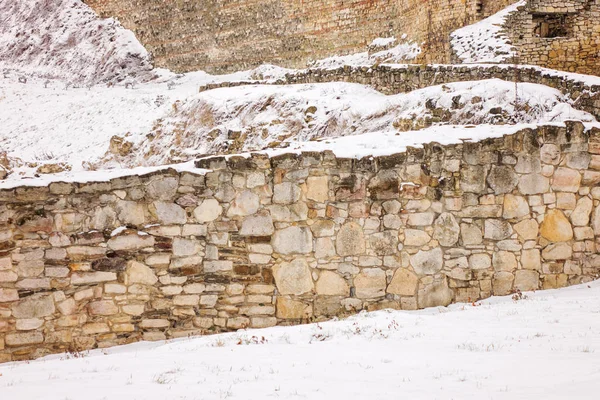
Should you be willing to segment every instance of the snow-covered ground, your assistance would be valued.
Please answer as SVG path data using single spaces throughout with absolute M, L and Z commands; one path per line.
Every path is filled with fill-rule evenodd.
M 80 357 L 63 354 L 32 361 L 0 365 L 0 391 L 3 399 L 89 400 L 102 399 L 275 399 L 389 399 L 532 400 L 597 399 L 600 385 L 600 281 L 564 289 L 525 294 L 528 298 L 516 301 L 508 297 L 494 298 L 471 304 L 461 304 L 418 311 L 382 311 L 357 315 L 346 320 L 292 327 L 279 327 L 163 342 L 141 343 L 85 353 Z
M 168 77 L 130 89 L 123 87 L 66 88 L 61 82 L 33 79 L 24 84 L 19 83 L 14 75 L 6 79 L 0 79 L 0 147 L 13 161 L 11 180 L 30 175 L 43 163 L 68 163 L 75 172 L 88 169 L 152 166 L 188 160 L 199 155 L 261 150 L 270 146 L 298 146 L 298 141 L 309 147 L 318 139 L 358 135 L 356 146 L 372 148 L 374 153 L 381 154 L 379 135 L 390 136 L 398 148 L 455 136 L 452 128 L 439 129 L 423 133 L 403 133 L 399 138 L 393 137 L 397 132 L 423 128 L 431 124 L 509 124 L 558 123 L 571 118 L 595 123 L 594 116 L 573 108 L 569 99 L 556 90 L 540 85 L 526 83 L 518 84 L 516 95 L 514 83 L 497 80 L 455 83 L 435 86 L 405 94 L 386 96 L 364 85 L 345 83 L 333 83 L 298 85 L 259 85 L 225 88 L 197 93 L 199 84 L 218 81 L 249 79 L 253 76 L 275 79 L 287 71 L 272 67 L 264 67 L 258 70 L 218 77 L 202 73 Z M 111 138 L 117 135 L 133 143 L 132 153 L 126 157 L 107 155 Z M 494 129 L 479 130 L 477 138 L 497 135 Z
M 474 24 L 466 26 L 455 31 L 451 35 L 451 45 L 455 55 L 464 63 L 500 63 L 508 61 L 516 55 L 515 50 L 502 27 L 507 17 L 516 11 L 518 7 L 525 6 L 526 0 L 521 0 L 491 16 Z

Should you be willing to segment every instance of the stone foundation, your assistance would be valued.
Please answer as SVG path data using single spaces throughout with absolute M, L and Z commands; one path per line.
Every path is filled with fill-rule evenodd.
M 92 183 L 53 183 L 46 187 L 22 187 L 0 191 L 0 361 L 24 360 L 52 353 L 106 347 L 142 340 L 157 340 L 231 330 L 303 323 L 370 310 L 389 308 L 410 310 L 509 294 L 515 291 L 555 288 L 594 280 L 600 272 L 600 186 L 600 130 L 585 131 L 581 123 L 568 123 L 566 128 L 546 126 L 480 142 L 445 146 L 433 143 L 395 155 L 357 160 L 336 158 L 332 153 L 305 153 L 297 155 L 214 158 L 197 161 L 197 167 L 210 170 L 203 174 L 169 171 Z

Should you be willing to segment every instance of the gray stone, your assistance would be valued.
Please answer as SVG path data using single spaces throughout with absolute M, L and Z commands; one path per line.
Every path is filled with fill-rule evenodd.
M 274 227 L 273 222 L 271 216 L 269 212 L 260 212 L 260 213 L 244 218 L 239 234 L 242 236 L 271 236 L 274 232 Z
M 413 246 L 420 247 L 426 245 L 431 239 L 430 235 L 425 232 L 426 231 L 415 229 L 406 229 L 404 232 L 404 240 L 403 244 L 406 246 Z
M 371 250 L 375 252 L 375 254 L 380 255 L 389 255 L 397 253 L 398 239 L 396 231 L 385 231 L 383 232 L 376 233 L 369 235 L 369 242 Z
M 459 238 L 460 231 L 460 227 L 457 222 L 455 218 L 452 214 L 448 213 L 443 213 L 435 220 L 434 227 L 433 238 L 438 240 L 441 246 L 449 247 L 455 245 Z
M 12 305 L 12 315 L 16 318 L 42 318 L 54 314 L 56 310 L 52 295 L 33 295 L 23 299 Z
M 186 213 L 184 209 L 178 205 L 174 203 L 154 201 L 150 210 L 162 224 L 185 224 L 187 221 L 187 217 Z
M 560 149 L 556 145 L 552 144 L 544 144 L 540 150 L 540 157 L 543 162 L 547 164 L 553 165 L 557 165 L 560 163 L 561 155 Z
M 493 266 L 496 271 L 505 271 L 509 272 L 513 271 L 517 269 L 517 261 L 515 256 L 513 253 L 506 251 L 498 251 L 493 253 L 492 262 Z
M 432 275 L 438 272 L 442 269 L 443 263 L 443 254 L 441 248 L 437 247 L 429 251 L 421 250 L 419 251 L 411 257 L 410 261 L 416 273 L 420 275 Z
M 194 216 L 196 220 L 201 223 L 211 222 L 217 219 L 221 215 L 222 211 L 222 207 L 216 199 L 205 199 L 193 212 Z
M 164 176 L 160 176 L 162 177 L 155 178 L 147 184 L 146 189 L 146 194 L 149 199 L 162 200 L 172 200 L 176 194 L 178 185 L 178 180 L 176 177 Z
M 117 201 L 116 206 L 119 221 L 125 225 L 133 225 L 137 226 L 145 224 L 145 213 L 143 205 L 133 201 Z
M 510 223 L 506 221 L 498 219 L 486 219 L 484 223 L 484 236 L 486 239 L 497 240 L 502 240 L 512 236 L 513 230 Z
M 278 204 L 291 204 L 296 202 L 300 199 L 301 191 L 299 186 L 290 182 L 282 182 L 284 183 L 277 184 L 273 186 L 273 203 Z
M 476 245 L 482 243 L 483 239 L 483 235 L 480 228 L 473 224 L 462 223 L 460 226 L 461 230 L 461 237 L 463 245 Z
M 475 165 L 463 165 L 461 171 L 460 188 L 465 192 L 478 193 L 482 193 L 486 188 L 486 177 L 487 173 L 485 166 Z
M 290 262 L 286 262 L 273 266 L 273 274 L 278 291 L 282 295 L 300 295 L 312 291 L 314 287 L 309 266 L 306 260 L 302 258 L 297 258 Z
M 573 211 L 570 216 L 571 221 L 574 226 L 585 226 L 589 225 L 590 221 L 590 215 L 592 211 L 593 205 L 593 201 L 587 197 L 583 197 L 578 200 L 576 207 Z
M 541 175 L 537 174 L 529 174 L 520 176 L 518 187 L 520 192 L 525 195 L 529 195 L 547 193 L 550 187 L 549 179 Z
M 518 177 L 515 173 L 512 167 L 508 166 L 501 166 L 493 165 L 487 179 L 487 181 L 490 186 L 496 194 L 510 193 L 518 184 Z
M 470 268 L 474 270 L 487 269 L 492 266 L 491 259 L 489 255 L 484 253 L 480 253 L 476 254 L 470 255 L 468 260 Z
M 313 248 L 313 238 L 310 229 L 306 227 L 292 226 L 276 231 L 272 237 L 272 244 L 274 251 L 283 254 L 303 254 L 312 252 Z
M 227 217 L 244 216 L 253 214 L 257 212 L 260 206 L 260 200 L 258 196 L 250 191 L 243 191 L 235 196 L 234 200 L 231 203 L 227 212 Z
M 363 254 L 366 248 L 364 236 L 362 228 L 357 223 L 349 222 L 342 226 L 338 232 L 336 240 L 336 247 L 337 253 L 341 256 L 346 256 Z
M 148 247 L 153 247 L 155 243 L 154 237 L 149 235 L 128 234 L 124 235 L 116 236 L 108 240 L 107 244 L 110 249 L 115 250 L 137 250 Z
M 418 291 L 418 307 L 423 308 L 449 305 L 453 299 L 453 292 L 448 286 L 446 279 L 442 281 L 438 282 L 426 286 Z

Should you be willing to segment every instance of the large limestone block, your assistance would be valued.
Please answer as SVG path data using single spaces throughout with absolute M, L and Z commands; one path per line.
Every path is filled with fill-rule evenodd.
M 511 166 L 501 166 L 493 165 L 491 170 L 488 176 L 487 181 L 490 186 L 496 194 L 510 193 L 517 185 L 518 181 L 518 177 Z
M 491 268 L 492 264 L 491 259 L 489 255 L 485 253 L 479 253 L 470 255 L 468 261 L 469 268 L 476 270 Z
M 570 223 L 563 213 L 563 212 L 557 209 L 551 209 L 546 214 L 540 226 L 540 232 L 541 236 L 552 242 L 563 242 L 571 240 L 573 237 L 573 231 Z
M 259 196 L 255 194 L 250 191 L 246 190 L 236 195 L 231 203 L 229 208 L 227 212 L 228 217 L 240 216 L 244 216 L 251 215 L 257 212 L 260 206 L 260 200 Z
M 309 227 L 315 237 L 322 237 L 333 236 L 335 231 L 335 223 L 330 220 L 319 220 Z
M 586 197 L 581 197 L 578 201 L 576 206 L 570 216 L 571 221 L 574 226 L 588 226 L 590 221 L 590 217 L 592 210 L 593 206 L 593 202 L 590 198 Z
M 222 211 L 222 207 L 216 199 L 205 199 L 199 206 L 194 209 L 193 213 L 196 220 L 201 223 L 211 222 L 215 220 L 221 215 Z
M 518 187 L 520 192 L 525 195 L 542 194 L 548 192 L 550 186 L 549 179 L 539 174 L 529 174 L 523 175 L 519 178 L 519 182 Z
M 350 222 L 343 225 L 338 232 L 336 240 L 336 249 L 339 256 L 346 256 L 363 254 L 366 248 L 364 234 L 361 226 L 354 222 Z
M 12 305 L 12 313 L 15 318 L 41 318 L 55 314 L 55 306 L 53 296 L 49 295 L 33 295 L 23 299 L 20 301 Z
M 527 201 L 524 197 L 520 196 L 516 196 L 511 194 L 507 194 L 504 196 L 503 211 L 503 218 L 510 219 L 523 217 L 529 214 L 529 206 Z
M 523 269 L 532 270 L 541 270 L 541 262 L 540 251 L 537 249 L 528 249 L 521 252 L 521 257 L 520 261 Z
M 44 337 L 42 333 L 37 331 L 35 332 L 12 333 L 6 334 L 5 342 L 7 346 L 24 346 L 29 345 L 40 344 L 44 342 Z
M 553 176 L 551 186 L 554 191 L 573 192 L 578 192 L 581 182 L 581 175 L 578 171 L 562 167 L 558 167 Z
M 368 299 L 382 297 L 385 295 L 386 285 L 386 276 L 384 270 L 377 268 L 365 268 L 354 279 L 354 284 L 356 292 L 356 297 L 363 299 Z
M 521 241 L 534 240 L 538 237 L 539 225 L 535 219 L 528 219 L 520 222 L 514 225 L 514 229 L 517 233 Z
M 338 274 L 334 272 L 328 271 L 322 271 L 316 284 L 316 290 L 318 295 L 341 296 L 349 296 L 349 287 L 345 280 Z
M 415 296 L 417 289 L 419 280 L 416 274 L 411 271 L 407 269 L 401 268 L 403 269 L 397 269 L 387 289 L 387 293 L 393 294 L 401 296 Z
M 312 200 L 318 202 L 323 202 L 327 201 L 329 197 L 328 178 L 327 176 L 320 176 L 318 177 L 311 177 L 307 178 L 307 191 L 306 195 L 307 199 Z
M 562 243 L 557 243 L 551 244 L 546 247 L 542 250 L 542 256 L 544 260 L 569 260 L 572 256 L 572 248 L 569 244 L 560 242 Z
M 177 204 L 168 202 L 155 201 L 150 208 L 151 213 L 163 224 L 167 225 L 174 224 L 185 224 L 187 221 L 187 216 L 185 210 Z
M 146 193 L 147 197 L 151 199 L 162 200 L 171 200 L 176 195 L 178 184 L 178 180 L 176 177 L 166 176 L 162 176 L 152 180 L 146 187 Z
M 547 164 L 556 165 L 560 163 L 561 156 L 561 152 L 558 146 L 551 144 L 544 144 L 540 150 L 540 157 L 543 162 Z
M 145 224 L 145 214 L 144 207 L 142 204 L 132 201 L 118 201 L 116 204 L 117 215 L 120 222 L 125 225 L 132 225 L 137 226 Z
M 496 271 L 512 271 L 516 270 L 517 266 L 517 261 L 515 256 L 513 253 L 506 251 L 498 251 L 493 253 L 492 260 L 492 265 Z
M 90 303 L 88 308 L 91 315 L 98 315 L 105 316 L 117 314 L 119 311 L 118 306 L 111 300 L 101 300 L 99 301 L 95 301 Z
M 19 299 L 18 291 L 15 289 L 4 288 L 0 288 L 0 303 L 7 302 L 11 302 L 15 301 Z
M 492 282 L 493 294 L 497 296 L 501 296 L 510 294 L 513 290 L 514 275 L 510 272 L 502 271 L 504 272 L 495 272 Z
M 334 243 L 332 239 L 327 237 L 317 238 L 315 241 L 315 252 L 314 256 L 318 259 L 327 258 L 336 256 L 335 248 Z
M 269 212 L 263 212 L 257 214 L 246 217 L 242 222 L 242 226 L 239 234 L 242 236 L 271 236 L 275 231 L 272 218 Z
M 441 248 L 437 247 L 429 251 L 421 250 L 419 251 L 410 258 L 411 264 L 418 275 L 430 275 L 434 274 L 438 272 L 442 269 L 443 263 L 443 254 Z
M 155 243 L 154 237 L 149 235 L 127 234 L 123 235 L 117 236 L 110 238 L 107 243 L 108 247 L 112 250 L 137 250 L 148 247 L 153 247 Z
M 313 316 L 313 308 L 311 304 L 308 304 L 301 301 L 294 300 L 279 296 L 276 302 L 276 314 L 277 318 L 286 319 L 307 319 Z
M 442 281 L 433 283 L 422 288 L 418 291 L 418 297 L 417 302 L 419 308 L 423 308 L 441 306 L 446 306 L 453 302 L 453 292 L 448 286 L 446 278 Z
M 272 237 L 272 244 L 274 251 L 283 254 L 303 254 L 312 252 L 313 248 L 313 237 L 310 229 L 306 227 L 292 226 L 276 231 Z
M 463 245 L 476 245 L 482 243 L 483 239 L 483 235 L 481 229 L 476 225 L 469 223 L 463 223 L 460 225 L 461 231 L 461 237 Z
M 515 274 L 514 285 L 515 289 L 518 289 L 522 291 L 526 291 L 537 290 L 539 287 L 539 273 L 535 271 L 529 270 L 518 270 Z
M 461 189 L 465 192 L 478 193 L 482 193 L 486 188 L 486 177 L 487 173 L 485 166 L 473 165 L 464 165 L 461 170 L 461 174 L 460 185 Z
M 301 191 L 299 186 L 293 183 L 289 182 L 284 182 L 279 184 L 275 184 L 273 187 L 273 196 L 272 201 L 276 204 L 291 204 L 296 202 L 300 199 Z
M 314 287 L 309 266 L 306 260 L 301 258 L 298 258 L 290 262 L 284 262 L 273 267 L 273 274 L 278 291 L 281 295 L 300 295 L 312 291 Z
M 486 219 L 484 223 L 484 236 L 486 239 L 497 240 L 503 240 L 508 238 L 512 235 L 513 231 L 512 227 L 510 223 L 504 220 L 500 219 Z
M 441 213 L 434 223 L 434 227 L 433 238 L 438 240 L 441 246 L 449 247 L 455 245 L 459 238 L 460 231 L 460 227 L 455 218 L 452 214 L 448 213 Z
M 172 246 L 172 252 L 175 257 L 180 257 L 196 255 L 202 251 L 203 247 L 200 241 L 176 237 L 173 239 Z
M 420 247 L 426 245 L 431 239 L 430 235 L 426 232 L 422 230 L 414 229 L 406 229 L 404 232 L 404 240 L 403 244 L 406 246 L 413 246 Z
M 398 240 L 398 236 L 396 231 L 385 231 L 369 235 L 369 244 L 371 249 L 378 255 L 389 255 L 397 253 Z
M 135 261 L 129 261 L 127 269 L 125 275 L 125 284 L 128 285 L 137 284 L 148 285 L 153 286 L 158 280 L 153 270 L 149 267 L 139 262 Z

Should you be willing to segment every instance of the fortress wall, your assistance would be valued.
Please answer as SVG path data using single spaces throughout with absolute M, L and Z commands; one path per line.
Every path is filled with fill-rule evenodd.
M 53 183 L 46 187 L 21 187 L 0 190 L 0 362 L 30 359 L 53 353 L 107 347 L 142 340 L 157 340 L 241 329 L 305 323 L 368 310 L 387 308 L 410 310 L 459 302 L 472 302 L 494 295 L 567 286 L 599 278 L 600 269 L 600 130 L 585 130 L 581 123 L 569 122 L 566 127 L 546 126 L 522 131 L 500 138 L 446 146 L 433 143 L 386 157 L 342 160 L 327 152 L 282 155 L 270 159 L 264 156 L 199 159 L 196 172 L 159 171 L 148 175 L 123 177 L 106 182 Z

